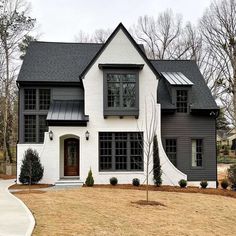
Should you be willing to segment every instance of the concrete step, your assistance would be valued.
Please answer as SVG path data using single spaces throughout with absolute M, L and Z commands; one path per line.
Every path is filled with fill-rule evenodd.
M 55 184 L 56 187 L 68 187 L 66 186 L 71 187 L 69 186 L 79 187 L 83 186 L 84 183 L 81 180 L 77 179 L 61 179 L 55 182 Z

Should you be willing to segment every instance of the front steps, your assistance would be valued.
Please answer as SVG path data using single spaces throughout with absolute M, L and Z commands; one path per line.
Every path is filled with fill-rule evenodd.
M 64 178 L 62 179 L 61 179 L 55 182 L 55 187 L 59 187 L 57 188 L 64 187 L 62 188 L 69 187 L 67 188 L 72 187 L 79 187 L 83 186 L 84 183 L 78 178 Z

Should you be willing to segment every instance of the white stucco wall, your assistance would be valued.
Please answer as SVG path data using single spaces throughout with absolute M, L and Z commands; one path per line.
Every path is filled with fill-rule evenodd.
M 185 179 L 188 177 L 174 167 L 167 157 L 162 146 L 160 129 L 160 105 L 157 104 L 156 97 L 158 82 L 157 78 L 126 36 L 121 29 L 90 69 L 83 80 L 85 92 L 85 114 L 89 116 L 88 127 L 48 127 L 53 131 L 54 137 L 52 141 L 48 139 L 48 133 L 45 134 L 45 141 L 44 145 L 30 145 L 33 148 L 37 149 L 40 154 L 42 163 L 45 169 L 45 174 L 42 182 L 55 183 L 62 175 L 63 169 L 62 167 L 63 161 L 61 156 L 62 148 L 60 144 L 60 138 L 65 135 L 74 135 L 80 138 L 80 177 L 81 181 L 85 181 L 88 172 L 91 167 L 96 184 L 108 184 L 110 177 L 114 176 L 118 178 L 119 183 L 131 183 L 133 178 L 139 178 L 142 184 L 145 179 L 145 170 L 142 172 L 99 172 L 98 132 L 107 131 L 117 131 L 122 132 L 143 131 L 145 137 L 145 118 L 149 122 L 153 111 L 157 112 L 157 128 L 156 133 L 158 137 L 161 163 L 163 174 L 163 184 L 177 185 L 180 179 Z M 118 117 L 109 117 L 104 120 L 103 113 L 103 71 L 98 68 L 98 63 L 137 64 L 145 64 L 139 75 L 139 118 L 129 117 L 125 117 L 121 119 Z M 24 144 L 18 144 L 18 162 L 20 162 L 24 151 L 29 145 Z M 88 142 L 85 138 L 85 133 L 88 129 L 90 136 Z M 153 184 L 152 173 L 149 176 L 149 182 Z M 150 169 L 152 169 L 152 158 L 150 161 Z M 151 103 L 155 103 L 155 108 L 152 107 Z M 144 155 L 144 163 L 146 161 Z

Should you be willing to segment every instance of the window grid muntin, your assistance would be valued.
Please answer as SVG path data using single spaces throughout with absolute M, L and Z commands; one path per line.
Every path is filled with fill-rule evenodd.
M 24 88 L 23 91 L 22 95 L 23 97 L 23 104 L 20 106 L 23 106 L 23 118 L 22 116 L 23 126 L 22 139 L 24 142 L 39 143 L 43 143 L 42 136 L 44 137 L 44 133 L 43 135 L 41 130 L 40 132 L 40 122 L 39 120 L 43 118 L 39 118 L 39 116 L 43 116 L 45 117 L 45 121 L 44 122 L 46 122 L 47 110 L 40 110 L 40 104 L 39 97 L 40 99 L 39 93 L 40 95 L 40 90 L 49 90 L 50 98 L 51 101 L 51 89 L 32 88 Z M 36 128 L 35 126 L 36 139 L 30 139 L 33 141 L 27 141 L 25 140 L 30 140 L 26 137 L 25 137 L 27 132 L 25 126 L 25 116 L 27 116 L 28 115 L 34 115 L 36 118 Z M 29 92 L 26 91 L 30 91 L 32 90 L 34 91 L 36 100 L 35 109 L 33 110 L 26 109 L 25 104 L 25 94 Z M 48 130 L 48 127 L 44 128 L 46 129 L 47 128 Z M 43 122 L 42 120 L 40 121 Z M 42 124 L 41 125 L 42 127 Z
M 99 132 L 99 167 L 100 171 L 138 171 L 143 170 L 143 133 L 135 132 Z M 103 150 L 106 149 L 104 142 L 110 143 L 108 150 L 109 164 L 109 168 L 106 168 L 106 152 Z M 134 145 L 139 148 L 136 150 L 134 150 Z
M 178 113 L 187 113 L 188 109 L 188 91 L 186 90 L 177 90 L 176 93 L 176 108 Z
M 37 133 L 36 132 L 36 115 L 25 115 L 24 118 L 24 125 L 25 129 L 24 138 L 25 142 L 36 142 Z
M 50 97 L 51 97 L 50 93 L 50 89 L 39 89 L 39 110 L 48 110 L 50 105 Z
M 25 89 L 24 92 L 24 109 L 27 110 L 36 110 L 36 89 Z
M 177 140 L 175 139 L 166 139 L 165 141 L 165 145 L 166 153 L 169 159 L 172 163 L 173 165 L 177 166 Z
M 192 139 L 192 167 L 203 167 L 203 139 Z M 193 143 L 195 143 L 194 147 L 194 151 L 193 148 Z
M 136 107 L 137 100 L 136 95 L 137 77 L 137 73 L 130 73 L 126 72 L 128 73 L 107 73 L 106 75 L 107 87 L 107 107 L 110 108 L 127 109 L 131 109 Z M 114 91 L 113 95 L 112 91 Z

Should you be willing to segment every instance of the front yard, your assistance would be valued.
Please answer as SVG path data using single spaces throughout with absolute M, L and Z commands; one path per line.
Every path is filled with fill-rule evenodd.
M 158 192 L 154 191 L 150 191 L 150 200 L 158 201 L 166 205 L 165 207 L 161 206 L 142 206 L 130 202 L 141 200 L 145 198 L 145 191 L 124 189 L 94 188 L 78 188 L 80 189 L 63 190 L 34 193 L 15 194 L 16 196 L 23 200 L 32 211 L 36 219 L 36 227 L 33 235 L 114 235 L 200 235 L 233 235 L 236 230 L 236 226 L 235 222 L 236 216 L 236 199 L 227 197 L 193 193 Z

